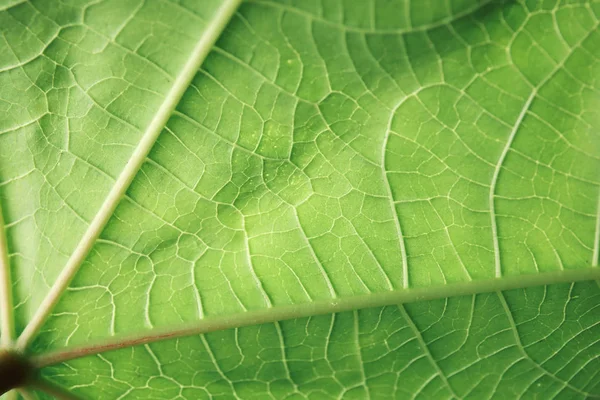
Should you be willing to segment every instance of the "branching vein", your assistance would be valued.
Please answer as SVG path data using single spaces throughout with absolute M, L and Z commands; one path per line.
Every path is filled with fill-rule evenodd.
M 163 103 L 145 131 L 140 142 L 106 198 L 99 211 L 94 218 L 61 273 L 29 323 L 17 341 L 18 348 L 25 349 L 39 330 L 42 325 L 77 272 L 125 193 L 130 184 L 141 167 L 167 121 L 205 58 L 211 49 L 214 43 L 237 8 L 241 0 L 226 0 L 216 12 L 215 17 L 207 27 L 175 81 L 167 94 Z
M 500 259 L 500 252 L 498 232 L 496 219 L 495 204 L 496 189 L 498 178 L 506 157 L 511 147 L 517 132 L 521 126 L 526 114 L 529 110 L 534 99 L 538 94 L 539 90 L 555 76 L 557 72 L 561 70 L 573 54 L 575 49 L 579 48 L 581 45 L 598 26 L 597 23 L 593 29 L 571 48 L 569 52 L 560 62 L 556 64 L 552 71 L 533 88 L 531 93 L 525 102 L 521 112 L 517 118 L 510 133 L 509 137 L 496 165 L 491 183 L 489 195 L 489 205 L 491 218 L 492 236 L 494 248 L 495 260 L 495 276 L 498 278 L 502 277 L 502 271 Z

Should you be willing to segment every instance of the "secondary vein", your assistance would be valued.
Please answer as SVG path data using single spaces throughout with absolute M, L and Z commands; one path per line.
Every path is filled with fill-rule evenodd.
M 522 110 L 513 126 L 506 144 L 500 156 L 494 172 L 490 187 L 489 198 L 489 204 L 491 220 L 492 236 L 494 249 L 495 267 L 495 276 L 499 279 L 502 275 L 498 230 L 496 220 L 497 218 L 495 208 L 495 203 L 496 189 L 498 178 L 506 157 L 510 149 L 516 135 L 533 101 L 537 94 L 537 88 L 532 91 L 532 92 L 524 104 Z
M 393 108 L 386 128 L 384 141 L 381 151 L 381 160 L 382 176 L 384 181 L 389 201 L 391 212 L 392 213 L 400 250 L 402 262 L 402 270 L 403 288 L 408 289 L 410 285 L 408 267 L 408 258 L 406 249 L 405 238 L 400 223 L 400 218 L 395 206 L 391 185 L 385 168 L 386 162 L 386 151 L 391 133 L 393 120 L 397 111 L 409 96 L 403 97 L 397 105 Z
M 222 31 L 238 7 L 241 0 L 225 0 L 214 16 L 177 77 L 155 116 L 145 131 L 138 145 L 97 213 L 63 269 L 31 320 L 17 341 L 17 347 L 21 350 L 26 349 L 43 324 L 77 272 L 104 228 L 150 151 L 182 96 Z
M 556 64 L 552 71 L 533 88 L 513 126 L 506 144 L 499 158 L 495 169 L 490 187 L 489 198 L 489 204 L 491 220 L 493 247 L 494 245 L 495 269 L 495 274 L 496 278 L 502 277 L 502 269 L 500 257 L 500 249 L 495 207 L 496 188 L 499 175 L 507 155 L 510 150 L 515 138 L 516 134 L 522 125 L 524 119 L 540 89 L 545 85 L 564 67 L 566 63 L 574 53 L 591 34 L 596 31 L 597 23 L 592 30 L 575 44 L 572 47 L 568 53 L 560 62 Z

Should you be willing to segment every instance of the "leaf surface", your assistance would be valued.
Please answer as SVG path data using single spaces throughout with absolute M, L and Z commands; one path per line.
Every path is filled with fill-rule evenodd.
M 3 218 L 2 339 L 7 347 L 18 332 L 17 348 L 34 351 L 47 379 L 90 398 L 234 398 L 320 398 L 409 397 L 599 397 L 596 336 L 598 287 L 595 283 L 560 283 L 597 279 L 600 236 L 600 64 L 599 3 L 593 1 L 536 3 L 463 1 L 449 2 L 371 1 L 359 2 L 249 1 L 238 7 L 237 1 L 172 2 L 154 0 L 80 3 L 10 2 L 0 8 L 0 87 L 0 192 Z

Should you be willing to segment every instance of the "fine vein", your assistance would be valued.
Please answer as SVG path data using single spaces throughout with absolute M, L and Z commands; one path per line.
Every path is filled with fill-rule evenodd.
M 281 306 L 229 315 L 210 316 L 195 322 L 162 329 L 158 328 L 132 335 L 125 335 L 104 340 L 81 347 L 73 346 L 33 357 L 34 364 L 40 368 L 87 356 L 150 343 L 236 328 L 285 320 L 350 311 L 361 308 L 379 307 L 404 303 L 480 293 L 506 290 L 558 283 L 600 279 L 600 270 L 596 268 L 581 268 L 577 269 L 522 275 L 513 275 L 497 279 L 491 279 L 474 282 L 465 282 L 442 285 L 434 290 L 429 287 L 420 287 L 348 297 L 295 305 Z
M 582 394 L 586 398 L 588 398 L 589 394 L 581 390 L 569 383 L 569 381 L 564 380 L 548 370 L 543 366 L 543 362 L 539 362 L 531 358 L 531 356 L 527 353 L 526 348 L 522 343 L 517 324 L 514 319 L 512 312 L 503 293 L 498 290 L 497 295 L 502 305 L 511 328 L 516 346 L 526 360 L 532 363 L 534 367 L 547 376 L 562 385 L 578 393 Z
M 156 114 L 145 131 L 140 142 L 106 198 L 99 211 L 95 216 L 90 225 L 54 284 L 18 340 L 17 347 L 22 350 L 27 347 L 42 325 L 65 290 L 83 262 L 108 221 L 114 212 L 119 202 L 135 176 L 141 167 L 167 121 L 207 55 L 215 42 L 242 0 L 226 0 L 217 11 L 214 18 L 207 27 L 173 84 Z
M 5 229 L 2 206 L 0 204 L 0 346 L 5 347 L 10 346 L 14 338 L 14 324 L 12 300 L 12 288 L 9 263 L 7 239 Z

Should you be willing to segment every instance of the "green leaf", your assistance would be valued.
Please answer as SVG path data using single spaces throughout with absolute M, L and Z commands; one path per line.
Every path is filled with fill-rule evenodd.
M 0 227 L 0 348 L 22 352 L 42 373 L 20 392 L 23 397 L 92 398 L 446 398 L 600 398 L 599 290 L 600 214 L 600 4 L 596 1 L 351 1 L 219 0 L 204 1 L 120 0 L 48 2 L 0 1 Z

